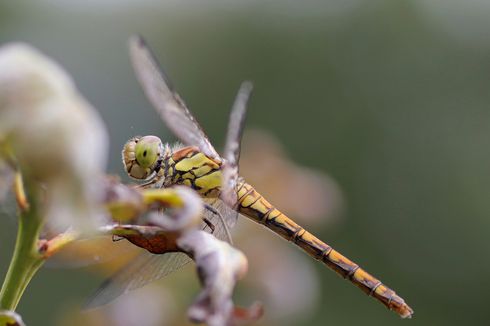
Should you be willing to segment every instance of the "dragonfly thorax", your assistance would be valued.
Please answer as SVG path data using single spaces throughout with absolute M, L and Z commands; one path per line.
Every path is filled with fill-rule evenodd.
M 163 144 L 160 138 L 156 136 L 149 135 L 144 137 L 138 136 L 131 139 L 124 146 L 122 153 L 122 158 L 125 170 L 131 178 L 142 180 L 149 180 L 155 177 L 162 168 L 166 157 L 171 155 L 169 146 Z

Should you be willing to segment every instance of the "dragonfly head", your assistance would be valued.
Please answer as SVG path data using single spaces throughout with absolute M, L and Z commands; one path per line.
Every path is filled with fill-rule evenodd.
M 161 168 L 165 152 L 163 144 L 159 137 L 149 135 L 142 137 L 140 136 L 130 139 L 125 145 L 122 152 L 123 163 L 126 171 L 131 178 L 142 180 L 148 180 L 154 177 Z

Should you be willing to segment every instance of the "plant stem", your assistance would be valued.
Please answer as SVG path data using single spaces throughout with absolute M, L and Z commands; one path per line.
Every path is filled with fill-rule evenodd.
M 15 310 L 27 286 L 37 271 L 43 265 L 44 259 L 38 250 L 38 240 L 40 231 L 42 227 L 42 219 L 39 215 L 36 195 L 31 192 L 29 198 L 30 207 L 26 210 L 19 209 L 18 229 L 16 242 L 13 255 L 3 284 L 0 293 L 0 308 L 13 311 Z

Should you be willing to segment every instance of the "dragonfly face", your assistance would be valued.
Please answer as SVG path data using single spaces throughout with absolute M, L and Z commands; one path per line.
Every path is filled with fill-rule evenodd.
M 167 148 L 157 136 L 145 136 L 143 137 L 135 137 L 129 140 L 125 145 L 122 152 L 122 156 L 125 169 L 129 176 L 135 179 L 142 180 L 148 180 L 154 178 L 162 167 Z

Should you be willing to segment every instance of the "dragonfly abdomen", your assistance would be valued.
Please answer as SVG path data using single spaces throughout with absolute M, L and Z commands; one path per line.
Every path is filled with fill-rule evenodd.
M 316 259 L 321 261 L 344 278 L 348 279 L 368 295 L 372 296 L 385 305 L 388 309 L 393 310 L 399 314 L 403 318 L 410 317 L 414 311 L 396 293 L 356 264 L 313 235 L 277 209 L 272 205 L 250 185 L 243 181 L 239 183 L 237 190 L 238 200 L 236 209 L 242 214 L 258 223 L 263 225 L 278 235 L 302 248 L 307 254 Z

